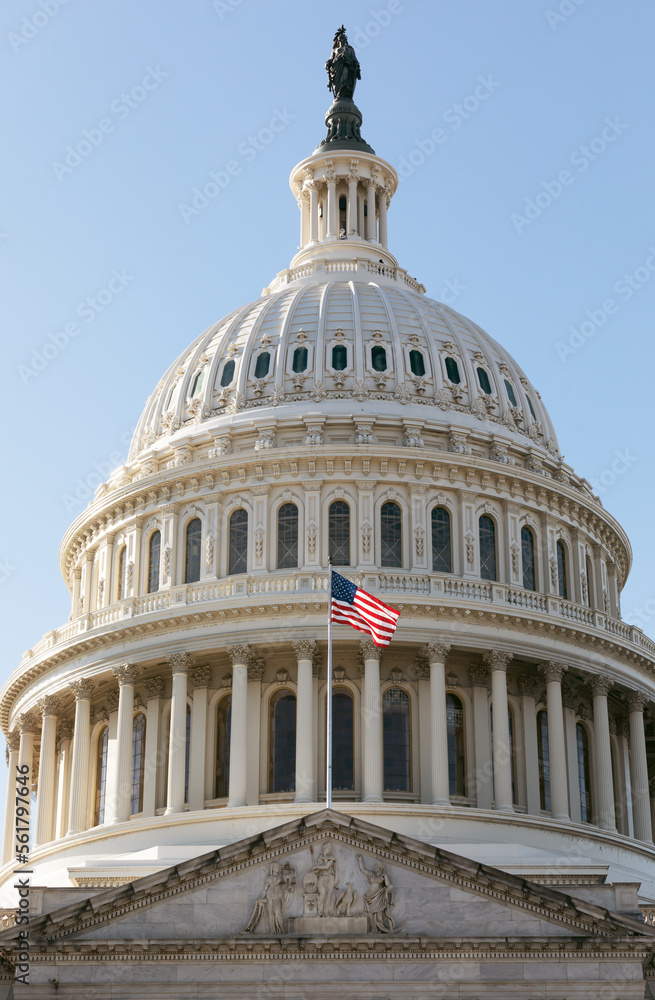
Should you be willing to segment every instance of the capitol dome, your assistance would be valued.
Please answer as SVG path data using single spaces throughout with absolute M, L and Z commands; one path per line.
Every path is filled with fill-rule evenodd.
M 202 854 L 309 816 L 325 802 L 328 564 L 400 611 L 397 633 L 384 652 L 344 625 L 334 628 L 334 801 L 355 824 L 368 822 L 545 885 L 567 888 L 638 882 L 645 914 L 655 907 L 655 858 L 650 792 L 652 717 L 643 711 L 655 697 L 655 643 L 621 619 L 620 597 L 632 560 L 627 534 L 563 458 L 542 397 L 513 358 L 471 320 L 426 296 L 424 287 L 400 267 L 388 248 L 387 212 L 399 178 L 361 138 L 359 113 L 351 100 L 332 105 L 326 140 L 291 172 L 291 188 L 300 209 L 300 250 L 258 298 L 210 327 L 170 366 L 145 406 L 126 463 L 114 472 L 65 534 L 59 559 L 71 600 L 70 619 L 33 644 L 0 692 L 0 723 L 8 739 L 10 769 L 29 767 L 36 796 L 30 863 L 36 883 L 71 901 L 157 873 Z M 18 812 L 9 787 L 0 886 L 6 907 L 13 898 L 13 833 Z

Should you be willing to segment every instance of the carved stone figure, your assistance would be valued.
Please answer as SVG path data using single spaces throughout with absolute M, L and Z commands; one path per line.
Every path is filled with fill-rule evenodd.
M 287 863 L 283 868 L 280 864 L 272 863 L 269 874 L 265 877 L 264 890 L 260 898 L 256 901 L 252 916 L 245 929 L 245 933 L 254 933 L 264 914 L 266 916 L 270 933 L 285 933 L 283 916 L 292 894 L 295 883 L 295 870 Z
M 314 876 L 316 888 L 316 900 L 317 916 L 335 916 L 335 905 L 337 894 L 337 888 L 336 884 L 337 876 L 336 860 L 332 853 L 332 847 L 329 842 L 323 845 L 321 854 L 308 875 Z M 305 887 L 308 876 L 304 876 L 303 884 Z
M 395 929 L 395 921 L 390 912 L 393 905 L 393 886 L 381 862 L 377 862 L 373 869 L 368 869 L 364 866 L 361 855 L 357 854 L 356 858 L 360 870 L 367 880 L 368 888 L 364 895 L 365 905 L 369 923 L 369 930 L 374 933 L 389 933 Z
M 334 37 L 331 58 L 326 62 L 325 67 L 328 74 L 328 89 L 333 93 L 335 101 L 353 98 L 357 80 L 361 79 L 360 65 L 358 61 L 353 47 L 348 44 L 345 27 L 342 25 L 337 31 Z

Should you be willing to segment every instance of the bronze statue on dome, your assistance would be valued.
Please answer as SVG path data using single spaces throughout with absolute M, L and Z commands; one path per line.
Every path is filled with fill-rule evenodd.
M 361 79 L 360 65 L 357 59 L 354 48 L 348 44 L 345 27 L 342 25 L 337 31 L 334 37 L 331 58 L 324 64 L 328 74 L 328 88 L 333 94 L 336 102 L 343 98 L 352 100 L 357 80 Z

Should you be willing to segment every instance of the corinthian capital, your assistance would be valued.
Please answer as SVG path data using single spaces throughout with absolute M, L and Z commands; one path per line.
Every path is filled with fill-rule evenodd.
M 642 713 L 650 700 L 648 696 L 642 692 L 633 691 L 635 692 L 630 692 L 625 695 L 625 701 L 628 706 L 630 713 L 637 712 Z
M 498 670 L 506 671 L 509 663 L 512 660 L 513 654 L 509 652 L 501 650 L 490 650 L 484 653 L 484 660 L 492 672 Z
M 300 639 L 292 642 L 292 645 L 296 654 L 298 661 L 303 660 L 312 660 L 316 651 L 317 643 L 315 639 Z
M 555 661 L 548 661 L 542 664 L 540 668 L 547 683 L 555 681 L 561 683 L 564 674 L 568 668 L 566 664 Z
M 591 677 L 589 682 L 594 696 L 604 696 L 606 697 L 614 682 L 609 678 L 603 675 L 599 674 Z
M 90 700 L 92 696 L 95 686 L 92 680 L 87 678 L 83 678 L 79 680 L 70 682 L 69 686 L 75 697 L 76 701 L 81 700 Z
M 145 680 L 146 691 L 148 699 L 159 697 L 163 694 L 165 683 L 163 676 L 153 676 Z
M 212 670 L 207 664 L 193 669 L 191 673 L 191 682 L 193 688 L 204 688 L 208 687 L 211 680 Z
M 17 751 L 19 750 L 20 740 L 20 732 L 16 730 L 17 731 L 10 732 L 7 737 L 7 747 L 10 752 Z
M 53 695 L 47 695 L 38 701 L 38 707 L 43 716 L 50 715 L 56 715 L 60 707 L 60 699 Z
M 137 665 L 131 664 L 124 664 L 112 668 L 112 672 L 117 679 L 120 686 L 127 684 L 134 685 L 140 675 L 141 671 Z
M 421 648 L 420 655 L 427 659 L 430 664 L 435 663 L 445 663 L 446 658 L 451 648 L 450 644 L 438 643 L 427 643 Z
M 371 638 L 364 638 L 360 640 L 361 651 L 364 661 L 369 660 L 375 660 L 379 662 L 381 654 L 381 650 L 376 646 Z
M 181 673 L 187 673 L 192 664 L 192 659 L 190 654 L 186 652 L 171 653 L 167 658 L 167 662 L 171 670 L 172 674 Z
M 228 647 L 226 651 L 231 659 L 233 667 L 237 665 L 248 665 L 252 657 L 251 645 L 244 643 L 242 644 L 235 644 Z
M 23 733 L 32 734 L 39 732 L 39 719 L 32 713 L 24 713 L 19 716 L 17 722 L 21 736 Z
M 469 676 L 470 682 L 473 687 L 486 687 L 488 682 L 489 675 L 489 671 L 487 667 L 482 665 L 474 665 L 469 668 Z

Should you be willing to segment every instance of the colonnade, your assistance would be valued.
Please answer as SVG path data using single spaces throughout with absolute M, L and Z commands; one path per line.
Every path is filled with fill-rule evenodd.
M 3 843 L 3 864 L 10 860 L 14 851 L 16 766 L 33 765 L 36 736 L 40 732 L 34 847 L 87 830 L 95 787 L 91 777 L 91 703 L 97 686 L 90 678 L 82 678 L 68 683 L 75 700 L 74 728 L 66 720 L 57 728 L 62 698 L 50 694 L 37 703 L 41 721 L 35 711 L 19 716 L 17 729 L 8 735 L 9 773 Z M 513 654 L 492 649 L 484 655 L 484 663 L 469 667 L 469 705 L 474 731 L 474 759 L 468 761 L 469 783 L 476 779 L 475 805 L 507 814 L 514 812 L 512 743 L 522 747 L 527 812 L 540 816 L 536 692 L 539 676 L 522 674 L 517 677 L 522 699 L 521 732 L 510 733 L 507 671 Z M 165 815 L 204 808 L 206 787 L 208 698 L 212 672 L 208 666 L 194 666 L 190 653 L 176 652 L 166 658 L 172 677 L 169 733 L 160 735 L 164 676 L 147 677 L 144 682 L 147 691 L 145 757 L 147 771 L 141 816 L 156 815 L 156 774 L 162 742 L 168 747 Z M 263 665 L 255 660 L 249 643 L 238 643 L 226 648 L 232 663 L 228 807 L 239 807 L 259 802 L 259 727 Z M 416 666 L 421 731 L 421 803 L 438 807 L 451 806 L 449 763 L 446 662 L 451 646 L 434 642 L 424 646 Z M 549 753 L 550 817 L 562 823 L 577 821 L 575 802 L 578 761 L 575 754 L 575 713 L 564 683 L 568 665 L 549 660 L 538 667 L 546 687 Z M 295 802 L 318 802 L 318 681 L 317 641 L 300 638 L 292 643 L 297 660 Z M 136 664 L 123 664 L 112 669 L 119 689 L 105 699 L 115 711 L 112 761 L 107 765 L 105 823 L 124 823 L 130 819 L 132 788 L 132 744 L 135 686 L 142 673 Z M 380 650 L 367 638 L 361 640 L 361 800 L 373 803 L 385 800 Z M 598 673 L 589 679 L 593 700 L 594 823 L 601 829 L 616 834 L 615 807 L 608 696 L 613 681 Z M 634 839 L 651 844 L 653 836 L 644 717 L 647 695 L 630 691 L 624 699 L 629 711 L 629 777 Z M 193 690 L 189 746 L 187 742 L 188 690 Z
M 308 175 L 304 181 L 301 202 L 301 222 L 300 243 L 301 247 L 324 240 L 335 240 L 340 237 L 357 236 L 369 242 L 379 242 L 385 249 L 388 245 L 387 211 L 390 195 L 382 183 L 379 174 L 368 177 L 359 176 L 354 168 L 345 177 L 328 170 L 324 180 L 318 180 Z M 338 207 L 341 198 L 346 200 L 345 212 Z

